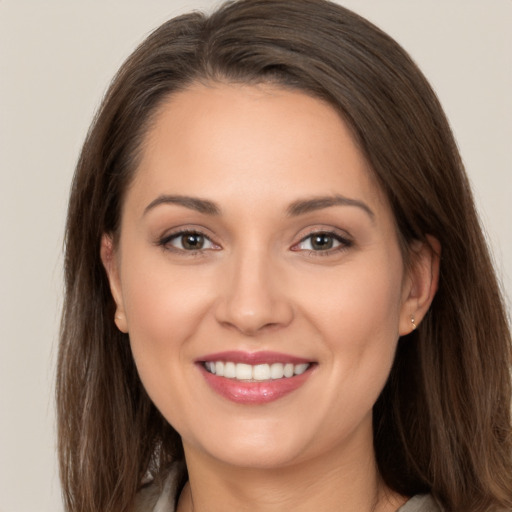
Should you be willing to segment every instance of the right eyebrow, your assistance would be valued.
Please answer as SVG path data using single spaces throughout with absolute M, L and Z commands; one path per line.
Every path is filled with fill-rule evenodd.
M 193 210 L 197 211 L 200 213 L 208 215 L 220 215 L 220 208 L 215 203 L 211 201 L 190 196 L 174 195 L 160 195 L 145 207 L 143 215 L 146 215 L 149 211 L 162 204 L 172 204 L 181 206 Z
M 375 214 L 367 204 L 360 200 L 338 195 L 315 197 L 308 199 L 294 201 L 288 208 L 287 211 L 288 215 L 293 216 L 297 216 L 330 207 L 337 206 L 350 206 L 359 208 L 365 212 L 373 222 L 375 218 Z

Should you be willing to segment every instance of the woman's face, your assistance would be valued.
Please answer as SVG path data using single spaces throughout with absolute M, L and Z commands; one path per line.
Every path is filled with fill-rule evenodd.
M 144 142 L 142 160 L 123 204 L 120 240 L 113 253 L 107 236 L 101 250 L 118 307 L 116 322 L 120 329 L 129 333 L 133 354 L 142 382 L 158 409 L 182 436 L 187 455 L 195 453 L 242 467 L 280 467 L 328 454 L 371 449 L 371 410 L 388 376 L 399 335 L 411 331 L 410 315 L 415 313 L 414 282 L 404 271 L 393 216 L 347 126 L 330 106 L 305 94 L 274 87 L 218 84 L 209 87 L 198 85 L 173 95 L 162 107 Z

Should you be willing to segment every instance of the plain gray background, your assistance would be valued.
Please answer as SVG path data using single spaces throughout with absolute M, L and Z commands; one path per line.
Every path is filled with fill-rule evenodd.
M 210 8 L 218 2 L 194 0 L 99 0 L 83 2 L 67 0 L 0 0 L 0 512 L 62 511 L 55 453 L 53 387 L 61 296 L 62 239 L 68 190 L 77 156 L 90 121 L 112 75 L 125 58 L 149 31 L 170 17 L 193 8 Z M 397 39 L 410 53 L 433 84 L 450 119 L 474 188 L 476 199 L 495 256 L 497 269 L 510 296 L 512 289 L 512 246 L 511 211 L 512 179 L 510 152 L 512 141 L 512 0 L 348 0 L 339 2 L 369 18 Z

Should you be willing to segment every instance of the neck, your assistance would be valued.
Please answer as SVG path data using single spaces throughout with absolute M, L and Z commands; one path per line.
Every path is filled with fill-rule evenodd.
M 280 512 L 285 509 L 300 512 L 319 510 L 326 512 L 390 512 L 396 510 L 406 500 L 387 488 L 379 477 L 372 448 L 365 453 L 342 454 L 339 450 L 334 450 L 317 458 L 277 468 L 243 468 L 230 466 L 185 447 L 189 480 L 180 498 L 177 512 L 217 512 L 236 511 L 259 512 Z

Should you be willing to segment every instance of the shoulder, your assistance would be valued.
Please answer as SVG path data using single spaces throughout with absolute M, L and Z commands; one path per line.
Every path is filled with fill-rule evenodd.
M 154 481 L 145 486 L 137 493 L 132 512 L 175 512 L 175 506 L 177 498 L 179 484 L 182 479 L 183 471 L 182 464 L 177 463 L 172 466 L 162 482 L 158 482 Z
M 161 488 L 156 482 L 152 482 L 146 485 L 137 493 L 132 511 L 135 512 L 152 512 L 159 497 L 161 493 Z
M 426 494 L 424 495 L 417 495 L 408 500 L 397 512 L 442 512 L 443 510 L 440 506 L 434 499 L 430 494 Z

